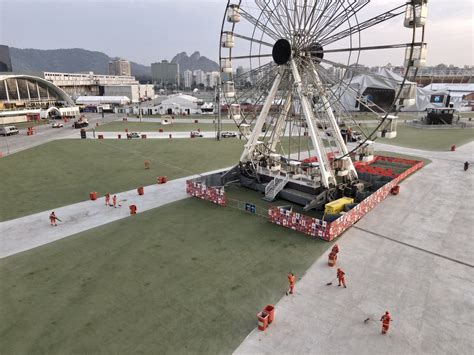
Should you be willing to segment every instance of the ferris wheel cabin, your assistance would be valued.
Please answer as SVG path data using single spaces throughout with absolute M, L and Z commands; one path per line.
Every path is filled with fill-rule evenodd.
M 397 137 L 397 132 L 398 116 L 390 115 L 386 117 L 385 122 L 382 126 L 377 133 L 377 137 L 382 138 L 392 139 Z
M 428 12 L 428 0 L 414 0 L 415 6 L 411 5 L 412 4 L 407 5 L 405 15 L 404 26 L 408 28 L 413 28 L 414 26 L 418 28 L 426 25 L 426 23 Z
M 227 21 L 231 23 L 237 23 L 241 21 L 240 6 L 236 4 L 230 4 L 227 11 Z

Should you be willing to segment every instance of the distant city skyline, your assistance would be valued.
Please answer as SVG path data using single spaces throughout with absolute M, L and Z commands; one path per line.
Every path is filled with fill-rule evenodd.
M 90 0 L 0 0 L 0 43 L 19 48 L 51 49 L 68 48 L 81 48 L 103 52 L 113 57 L 119 57 L 148 66 L 164 59 L 171 60 L 176 53 L 200 51 L 201 55 L 217 61 L 219 37 L 225 4 L 225 0 L 153 0 L 102 0 L 98 2 Z M 429 0 L 429 20 L 427 28 L 426 39 L 429 45 L 428 65 L 443 64 L 461 66 L 474 64 L 473 35 L 473 2 L 469 0 Z M 361 64 L 371 66 L 384 65 L 389 62 L 397 66 L 403 64 L 403 53 L 389 55 L 372 56 L 368 55 L 361 57 Z M 368 5 L 374 7 L 375 14 L 391 8 L 405 1 L 394 0 L 377 0 Z M 384 31 L 390 43 L 401 43 L 400 31 Z M 364 44 L 368 45 L 377 41 L 378 32 L 363 38 Z M 22 30 L 17 30 L 20 22 Z

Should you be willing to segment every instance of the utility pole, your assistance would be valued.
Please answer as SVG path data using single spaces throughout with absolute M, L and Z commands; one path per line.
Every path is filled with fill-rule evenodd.
M 221 91 L 220 76 L 219 77 L 219 81 L 217 86 L 216 101 L 217 101 L 216 104 L 218 111 L 217 131 L 217 140 L 220 141 L 221 139 L 221 124 L 222 120 L 221 109 L 221 99 L 220 95 Z
M 10 153 L 8 141 L 6 131 L 5 132 L 5 137 L 4 135 L 7 149 L 7 155 L 11 154 Z M 5 127 L 5 124 L 2 126 Z

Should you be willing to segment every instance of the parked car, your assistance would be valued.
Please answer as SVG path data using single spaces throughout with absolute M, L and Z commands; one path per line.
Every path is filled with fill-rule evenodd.
M 52 124 L 52 128 L 62 128 L 64 126 L 63 123 L 59 122 L 54 123 Z
M 222 138 L 232 138 L 237 137 L 237 134 L 233 132 L 222 132 L 221 135 Z
M 201 133 L 197 131 L 192 131 L 191 133 L 190 131 L 190 136 L 193 137 L 201 137 L 201 138 L 203 137 L 202 133 Z
M 2 126 L 4 127 L 0 127 L 0 135 L 8 136 L 11 135 L 19 134 L 19 130 L 14 126 Z
M 80 120 L 75 122 L 74 121 L 73 128 L 75 128 L 76 129 L 88 127 L 89 125 L 88 121 L 86 120 Z
M 130 139 L 139 138 L 141 137 L 139 133 L 137 132 L 129 132 L 131 133 L 127 133 L 127 138 Z

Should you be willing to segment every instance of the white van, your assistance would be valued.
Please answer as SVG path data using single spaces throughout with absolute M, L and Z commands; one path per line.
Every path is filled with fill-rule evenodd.
M 7 136 L 12 135 L 19 134 L 19 130 L 14 126 L 4 126 L 0 127 L 0 135 Z

